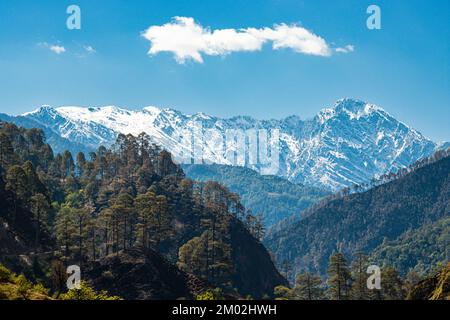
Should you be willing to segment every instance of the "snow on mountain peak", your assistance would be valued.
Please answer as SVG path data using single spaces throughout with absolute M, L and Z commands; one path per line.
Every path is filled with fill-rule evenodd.
M 360 100 L 346 98 L 337 101 L 333 109 L 334 109 L 336 113 L 344 113 L 348 115 L 352 119 L 358 119 L 362 117 L 366 117 L 371 115 L 376 112 L 384 112 L 383 109 L 373 104 L 370 104 Z
M 158 115 L 161 111 L 162 110 L 157 107 L 153 106 L 146 106 L 148 107 L 144 107 L 143 110 L 148 113 L 154 115 Z
M 303 120 L 295 116 L 280 120 L 258 120 L 248 117 L 238 116 L 227 119 L 222 119 L 199 113 L 192 115 L 185 114 L 173 109 L 160 109 L 151 105 L 140 110 L 128 110 L 113 106 L 87 108 L 83 107 L 63 107 L 57 108 L 45 107 L 23 115 L 32 119 L 72 142 L 94 149 L 101 144 L 108 146 L 112 144 L 119 133 L 137 135 L 144 132 L 150 135 L 154 141 L 176 155 L 187 147 L 180 137 L 193 128 L 215 128 L 224 138 L 228 129 L 253 129 L 280 130 L 280 166 L 278 174 L 292 181 L 336 190 L 347 186 L 369 182 L 374 176 L 406 166 L 434 152 L 436 144 L 394 118 L 378 106 L 359 100 L 346 98 L 337 101 L 334 107 L 321 110 L 313 119 Z M 208 163 L 226 163 L 225 156 L 207 141 L 203 141 L 204 161 Z
M 29 115 L 40 113 L 51 113 L 55 112 L 55 109 L 49 105 L 43 105 L 38 108 L 30 112 L 22 113 L 24 114 L 20 115 L 25 117 Z

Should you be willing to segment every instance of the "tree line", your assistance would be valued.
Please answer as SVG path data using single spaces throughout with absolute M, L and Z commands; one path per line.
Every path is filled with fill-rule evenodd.
M 358 252 L 351 264 L 342 252 L 336 252 L 330 258 L 328 266 L 327 277 L 325 277 L 305 271 L 293 276 L 290 267 L 285 265 L 283 270 L 284 274 L 287 278 L 296 278 L 292 287 L 280 286 L 276 287 L 274 291 L 276 298 L 282 300 L 324 300 L 328 299 L 335 300 L 404 300 L 408 298 L 412 290 L 424 277 L 412 270 L 403 278 L 395 267 L 388 266 L 381 268 L 380 277 L 380 288 L 372 287 L 369 288 L 368 281 L 373 282 L 369 278 L 373 273 L 367 273 L 370 262 L 368 257 L 363 252 Z
M 186 178 L 179 165 L 174 163 L 170 154 L 151 142 L 151 138 L 143 133 L 136 137 L 129 135 L 119 135 L 116 142 L 109 148 L 101 146 L 98 150 L 87 155 L 80 152 L 75 157 L 68 151 L 54 155 L 41 130 L 20 128 L 10 123 L 0 123 L 0 193 L 11 205 L 2 209 L 1 216 L 13 226 L 24 225 L 23 221 L 30 221 L 33 227 L 31 241 L 34 256 L 52 249 L 63 264 L 77 263 L 82 267 L 103 257 L 135 248 L 158 251 L 181 269 L 218 286 L 231 288 L 230 277 L 236 270 L 230 242 L 230 229 L 239 223 L 258 239 L 262 239 L 265 231 L 261 219 L 244 208 L 238 195 L 214 181 L 199 182 Z

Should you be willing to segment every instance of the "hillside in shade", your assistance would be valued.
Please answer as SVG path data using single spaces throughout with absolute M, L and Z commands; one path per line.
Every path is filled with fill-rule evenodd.
M 393 241 L 385 241 L 372 252 L 370 256 L 370 260 L 382 266 L 392 266 L 401 271 L 405 275 L 411 269 L 420 274 L 428 274 L 434 267 L 444 263 L 450 259 L 450 217 L 447 216 L 437 221 L 428 223 L 417 229 L 413 229 L 409 230 Z
M 248 168 L 219 165 L 183 165 L 183 169 L 187 176 L 195 180 L 206 182 L 210 180 L 217 181 L 239 195 L 244 206 L 255 214 L 260 214 L 266 227 L 269 228 L 284 219 L 301 212 L 330 193 L 321 189 L 293 183 L 283 178 L 276 176 L 261 175 L 255 171 Z
M 392 181 L 364 192 L 344 196 L 324 202 L 310 210 L 301 221 L 286 220 L 271 231 L 264 243 L 272 250 L 278 261 L 290 260 L 295 263 L 297 270 L 307 269 L 324 274 L 329 257 L 333 252 L 341 251 L 351 257 L 358 251 L 368 253 L 385 243 L 385 248 L 379 248 L 376 255 L 382 262 L 386 259 L 392 258 L 394 263 L 403 268 L 412 268 L 419 257 L 390 257 L 388 252 L 408 253 L 419 252 L 423 254 L 445 256 L 445 247 L 425 242 L 449 233 L 445 220 L 435 226 L 429 225 L 450 216 L 450 157 L 447 152 L 442 152 L 443 158 L 418 167 Z M 431 229 L 443 234 L 434 236 L 426 235 Z M 407 246 L 413 245 L 420 246 L 415 248 L 398 248 L 401 243 Z M 390 241 L 394 241 L 391 248 L 387 247 Z M 405 273 L 409 270 L 401 270 Z M 410 238 L 411 242 L 405 241 Z
M 0 263 L 18 273 L 25 273 L 30 280 L 42 282 L 56 293 L 65 289 L 65 282 L 60 279 L 65 276 L 65 266 L 75 264 L 88 271 L 83 279 L 100 291 L 106 288 L 117 295 L 131 299 L 144 299 L 193 298 L 207 288 L 219 288 L 224 295 L 238 297 L 250 295 L 256 298 L 272 295 L 274 286 L 287 283 L 276 269 L 267 250 L 254 235 L 258 225 L 246 224 L 245 210 L 233 193 L 216 182 L 203 183 L 187 179 L 180 167 L 173 162 L 170 154 L 150 142 L 149 137 L 143 134 L 138 137 L 120 135 L 113 149 L 100 148 L 88 156 L 80 153 L 73 157 L 70 152 L 54 155 L 41 130 L 20 128 L 12 124 L 0 122 L 0 224 Z M 124 280 L 111 282 L 111 277 Z

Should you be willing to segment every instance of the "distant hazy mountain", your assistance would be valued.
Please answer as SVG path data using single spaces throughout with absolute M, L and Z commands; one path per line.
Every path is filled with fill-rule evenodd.
M 144 131 L 152 136 L 156 142 L 174 154 L 178 154 L 186 149 L 186 142 L 179 138 L 186 135 L 186 130 L 194 130 L 196 136 L 201 142 L 203 158 L 206 163 L 230 164 L 224 153 L 206 138 L 203 141 L 205 129 L 216 129 L 224 139 L 228 130 L 238 129 L 247 130 L 253 129 L 280 130 L 280 163 L 277 175 L 284 177 L 293 182 L 335 190 L 355 184 L 367 183 L 375 176 L 409 165 L 417 160 L 433 153 L 438 145 L 407 125 L 397 120 L 381 108 L 358 100 L 341 99 L 332 108 L 322 109 L 313 119 L 303 120 L 296 115 L 280 120 L 258 120 L 248 117 L 240 116 L 228 119 L 222 119 L 203 114 L 187 115 L 172 109 L 160 109 L 153 107 L 147 107 L 142 110 L 134 111 L 109 106 L 98 108 L 66 107 L 54 108 L 46 106 L 9 120 L 27 126 L 38 126 L 44 129 L 48 137 L 59 136 L 61 140 L 54 138 L 50 142 L 57 152 L 67 147 L 66 141 L 73 144 L 69 149 L 76 151 L 80 149 L 95 149 L 101 144 L 108 146 L 112 144 L 119 133 L 136 135 Z M 255 166 L 247 165 L 254 169 L 259 169 Z M 33 120 L 32 125 L 25 122 Z
M 183 169 L 188 177 L 198 181 L 206 181 L 211 180 L 216 181 L 227 187 L 231 191 L 240 195 L 243 204 L 246 208 L 251 210 L 253 214 L 261 214 L 267 228 L 294 214 L 298 214 L 327 195 L 328 193 L 320 189 L 293 183 L 283 178 L 275 176 L 264 176 L 248 168 L 219 165 L 184 165 Z

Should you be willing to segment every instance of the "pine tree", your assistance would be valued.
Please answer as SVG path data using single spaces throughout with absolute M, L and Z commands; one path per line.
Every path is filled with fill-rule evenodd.
M 405 298 L 404 285 L 399 273 L 395 268 L 391 267 L 384 267 L 381 272 L 381 295 L 384 300 L 402 300 Z
M 13 205 L 14 207 L 12 220 L 13 224 L 16 219 L 19 207 L 25 207 L 28 200 L 31 196 L 28 184 L 28 180 L 26 175 L 24 171 L 21 166 L 15 165 L 9 168 L 6 174 L 6 182 L 5 189 L 12 192 L 13 196 Z
M 75 225 L 75 235 L 77 240 L 79 265 L 81 269 L 86 254 L 85 254 L 84 250 L 86 245 L 85 240 L 87 237 L 87 227 L 90 223 L 91 215 L 89 208 L 80 208 L 73 211 L 74 215 Z
M 152 236 L 151 227 L 153 220 L 154 213 L 156 209 L 156 195 L 150 191 L 146 193 L 138 196 L 135 202 L 138 215 L 138 222 L 136 230 L 136 237 L 144 249 L 148 249 L 150 246 L 150 240 Z
M 334 300 L 345 300 L 349 298 L 349 294 L 351 282 L 351 276 L 346 258 L 342 253 L 336 253 L 331 256 L 329 265 L 328 269 L 328 273 L 329 279 L 328 278 L 329 292 L 330 298 Z
M 33 216 L 35 236 L 35 240 L 34 244 L 35 250 L 35 255 L 39 251 L 40 245 L 40 238 L 42 229 L 47 229 L 48 225 L 48 214 L 50 210 L 50 205 L 46 197 L 39 193 L 31 197 L 30 201 L 30 205 Z
M 86 163 L 86 159 L 84 153 L 82 152 L 77 153 L 76 162 L 75 175 L 78 177 L 83 177 L 85 170 Z
M 133 228 L 132 226 L 134 222 L 134 200 L 130 194 L 126 193 L 121 193 L 113 202 L 111 208 L 117 221 L 119 228 L 118 233 L 120 234 L 116 235 L 121 237 L 121 241 L 122 249 L 126 250 L 129 243 L 131 242 L 130 239 L 133 235 Z
M 281 264 L 280 268 L 281 272 L 288 281 L 295 280 L 291 278 L 295 277 L 293 275 L 294 267 L 292 263 L 289 259 L 284 259 Z
M 354 280 L 352 284 L 351 291 L 351 299 L 358 300 L 365 300 L 369 299 L 369 294 L 367 286 L 367 279 L 368 277 L 366 272 L 368 264 L 367 261 L 367 257 L 362 252 L 358 252 L 355 256 L 355 260 L 353 261 L 352 268 L 352 277 Z
M 1 132 L 0 133 L 0 167 L 7 168 L 12 165 L 16 162 L 16 157 L 14 153 L 14 149 L 11 142 L 10 138 L 5 133 Z
M 207 239 L 208 237 L 206 233 L 204 233 L 199 237 L 195 237 L 190 240 L 179 248 L 178 261 L 177 266 L 183 271 L 193 274 L 202 279 L 208 280 L 209 274 L 208 256 L 207 247 Z
M 172 221 L 168 203 L 166 197 L 161 195 L 156 197 L 155 208 L 151 223 L 156 227 L 154 233 L 154 237 L 156 241 L 156 248 L 159 249 L 160 243 L 165 240 L 169 239 L 172 234 L 171 223 Z
M 75 220 L 74 209 L 68 206 L 63 205 L 58 213 L 57 213 L 55 226 L 56 230 L 56 234 L 58 243 L 60 247 L 64 247 L 64 254 L 66 259 L 70 258 L 71 250 L 72 246 L 74 245 L 73 240 L 73 236 L 75 233 Z
M 226 243 L 216 239 L 214 244 L 211 243 L 212 239 L 209 231 L 205 231 L 200 237 L 195 237 L 179 248 L 179 252 L 178 265 L 180 269 L 186 272 L 191 273 L 216 285 L 227 286 L 230 276 L 233 272 L 233 264 L 231 260 L 231 247 Z M 214 255 L 214 259 L 209 258 Z M 215 250 L 214 254 L 211 250 Z
M 322 281 L 320 276 L 315 275 L 311 275 L 308 271 L 297 276 L 296 283 L 294 288 L 294 292 L 296 299 L 303 300 L 318 300 L 322 299 L 323 295 Z

